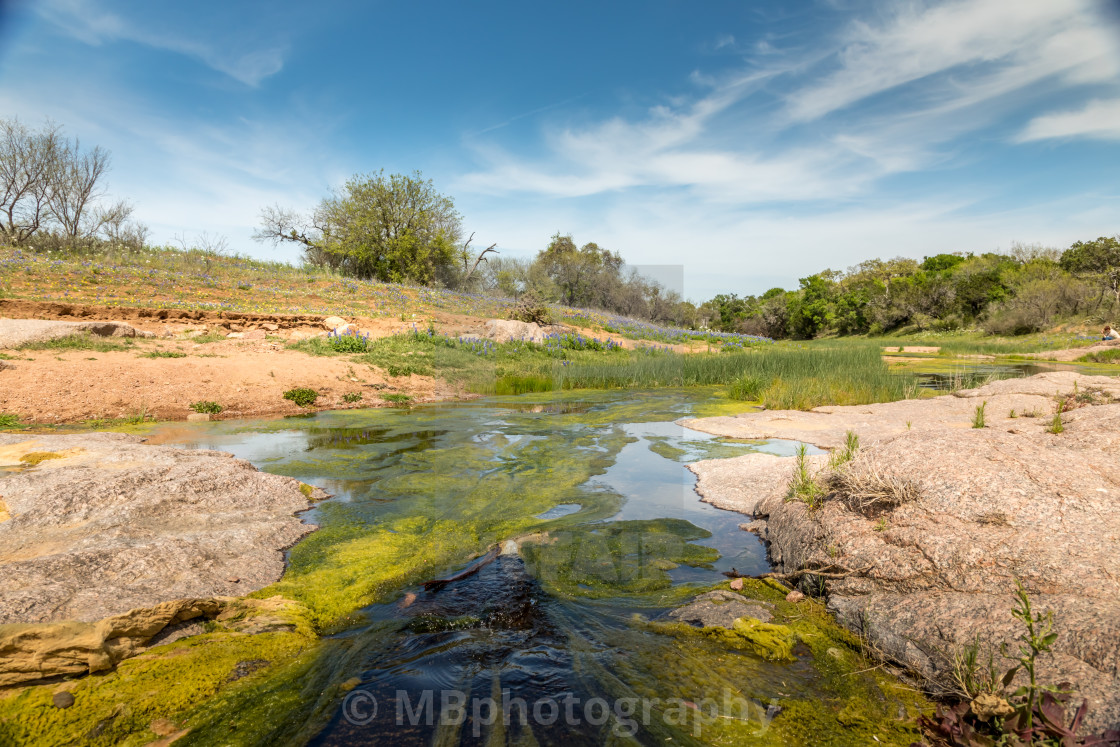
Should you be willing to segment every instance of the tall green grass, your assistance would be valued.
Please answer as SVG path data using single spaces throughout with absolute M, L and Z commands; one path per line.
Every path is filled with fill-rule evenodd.
M 730 386 L 730 397 L 760 402 L 772 409 L 808 409 L 824 405 L 851 405 L 900 400 L 917 394 L 917 382 L 914 377 L 892 373 L 882 358 L 877 346 L 846 345 L 841 347 L 793 349 L 772 349 L 743 357 L 741 374 Z

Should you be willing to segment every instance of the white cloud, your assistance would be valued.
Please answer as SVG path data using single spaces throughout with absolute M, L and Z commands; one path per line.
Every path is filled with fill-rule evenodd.
M 1111 140 L 1120 140 L 1120 98 L 1111 100 L 1092 100 L 1079 110 L 1047 114 L 1032 119 L 1017 138 L 1017 142 L 1023 142 L 1055 138 L 1084 137 Z
M 94 0 L 50 0 L 32 5 L 41 17 L 73 37 L 93 46 L 119 41 L 128 41 L 194 58 L 211 68 L 252 87 L 282 70 L 284 51 L 283 46 L 273 46 L 245 51 L 243 43 L 224 43 L 219 39 L 202 39 L 184 35 L 172 35 L 141 27 L 118 15 L 100 8 Z
M 1113 79 L 1117 71 L 1115 44 L 1109 29 L 1102 27 L 1094 4 L 1086 0 L 1059 3 L 1052 0 L 959 0 L 937 5 L 907 3 L 884 24 L 855 23 L 846 31 L 836 56 L 839 67 L 821 79 L 794 91 L 788 98 L 789 114 L 796 121 L 810 121 L 882 93 L 921 81 L 935 88 L 922 90 L 924 97 L 969 99 L 979 92 L 985 98 L 1026 87 L 1048 77 L 1058 76 L 1080 83 Z M 955 75 L 948 81 L 928 80 L 934 76 Z

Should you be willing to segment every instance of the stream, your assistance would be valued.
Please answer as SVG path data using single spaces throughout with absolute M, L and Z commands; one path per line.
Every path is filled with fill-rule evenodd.
M 789 456 L 799 444 L 786 441 L 743 442 L 709 436 L 673 424 L 680 417 L 742 411 L 745 407 L 696 389 L 528 395 L 406 408 L 338 411 L 274 420 L 162 425 L 152 430 L 151 442 L 228 451 L 263 469 L 321 487 L 333 496 L 303 515 L 321 529 L 288 551 L 288 570 L 275 591 L 307 604 L 325 635 L 300 681 L 276 683 L 258 717 L 274 719 L 273 743 L 326 745 L 643 744 L 787 743 L 813 735 L 838 744 L 863 744 L 873 733 L 890 742 L 891 723 L 912 710 L 879 672 L 851 672 L 864 664 L 833 628 L 806 628 L 791 660 L 775 661 L 729 641 L 657 627 L 664 614 L 702 592 L 726 584 L 725 570 L 757 575 L 770 569 L 759 538 L 738 528 L 748 517 L 700 502 L 687 462 L 759 451 Z M 427 589 L 422 583 L 454 576 L 456 580 Z M 323 695 L 343 682 L 344 698 Z

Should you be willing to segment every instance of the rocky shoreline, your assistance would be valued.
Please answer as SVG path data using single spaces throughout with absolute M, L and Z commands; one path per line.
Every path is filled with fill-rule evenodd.
M 834 578 L 803 576 L 803 584 L 821 584 L 840 623 L 862 636 L 886 658 L 902 664 L 934 686 L 952 690 L 954 656 L 972 644 L 992 653 L 1001 665 L 1000 644 L 1011 644 L 1022 629 L 1012 617 L 1016 579 L 1022 581 L 1039 611 L 1052 610 L 1057 637 L 1053 653 L 1041 660 L 1040 677 L 1051 684 L 1066 682 L 1090 704 L 1085 729 L 1120 728 L 1120 502 L 1120 380 L 1062 372 L 1004 381 L 936 398 L 852 407 L 822 407 L 810 412 L 770 411 L 679 421 L 689 428 L 727 437 L 792 439 L 835 450 L 853 430 L 863 444 L 849 463 L 831 470 L 824 455 L 809 458 L 810 468 L 830 490 L 815 508 L 787 496 L 796 458 L 756 454 L 691 464 L 703 500 L 753 516 L 746 526 L 767 541 L 771 559 L 781 572 L 828 568 L 843 570 Z M 1053 433 L 1059 402 L 1061 430 Z M 984 426 L 974 427 L 982 405 Z
M 316 528 L 296 516 L 325 494 L 294 479 L 260 472 L 247 462 L 224 452 L 147 445 L 138 437 L 104 432 L 79 435 L 0 434 L 0 595 L 0 686 L 107 668 L 142 649 L 166 629 L 197 618 L 215 617 L 237 605 L 254 606 L 253 614 L 269 609 L 259 600 L 234 601 L 279 579 L 284 569 L 283 551 Z

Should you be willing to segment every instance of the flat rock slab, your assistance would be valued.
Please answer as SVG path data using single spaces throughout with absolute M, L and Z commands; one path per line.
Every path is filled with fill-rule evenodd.
M 1120 459 L 1120 380 L 1062 372 L 996 382 L 952 396 L 867 406 L 819 408 L 812 412 L 763 412 L 685 422 L 691 427 L 726 436 L 796 438 L 823 446 L 838 446 L 849 429 L 859 434 L 862 446 L 853 460 L 834 474 L 818 459 L 813 468 L 830 493 L 816 510 L 786 496 L 795 458 L 754 455 L 692 464 L 704 500 L 756 516 L 749 526 L 767 542 L 771 560 L 783 572 L 836 565 L 856 572 L 827 582 L 829 605 L 843 624 L 867 637 L 876 648 L 934 681 L 951 677 L 953 655 L 977 640 L 1001 662 L 998 649 L 1005 642 L 1014 650 L 1023 626 L 1011 617 L 1016 579 L 1023 581 L 1036 610 L 1054 613 L 1055 651 L 1041 660 L 1040 674 L 1050 685 L 1066 681 L 1091 704 L 1086 723 L 1088 729 L 1120 728 Z M 1056 396 L 1083 405 L 1062 414 L 1063 433 L 1047 432 L 1057 408 Z M 866 494 L 907 495 L 899 505 L 866 506 Z M 970 427 L 976 405 L 986 401 L 986 428 Z M 1012 407 L 1020 414 L 1037 408 L 1040 416 L 1008 418 Z
M 0 623 L 40 623 L 70 620 L 90 622 L 175 599 L 243 595 L 277 581 L 285 568 L 282 551 L 316 528 L 295 516 L 310 505 L 297 479 L 262 473 L 247 462 L 222 452 L 146 445 L 136 436 L 97 433 L 81 435 L 42 435 L 0 434 L 0 503 L 8 519 L 0 522 Z
M 153 337 L 152 333 L 139 330 L 124 322 L 74 322 L 32 319 L 12 319 L 0 318 L 0 349 L 13 349 L 26 344 L 48 342 L 52 340 L 80 334 L 108 337 Z

